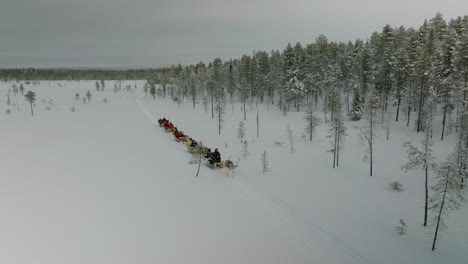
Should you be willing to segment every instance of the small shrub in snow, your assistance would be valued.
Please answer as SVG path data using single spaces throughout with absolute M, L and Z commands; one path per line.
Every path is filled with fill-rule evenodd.
M 6 109 L 6 114 L 11 114 L 11 110 L 10 109 Z
M 269 166 L 267 153 L 268 152 L 264 151 L 261 156 L 262 165 L 263 173 L 268 172 L 269 170 Z
M 103 100 L 104 103 L 107 103 L 108 101 L 107 97 L 106 96 Z
M 396 232 L 401 235 L 405 235 L 406 233 L 407 226 L 406 226 L 405 222 L 401 219 L 399 223 L 400 224 L 394 227 L 395 232 Z
M 76 108 L 75 107 L 71 107 L 70 110 L 71 112 L 75 112 L 76 110 Z
M 46 110 L 51 110 L 51 108 L 52 107 L 48 106 L 47 105 Z
M 277 147 L 283 147 L 281 146 L 285 143 L 284 142 L 274 141 L 274 144 L 273 145 Z
M 399 191 L 405 190 L 402 188 L 402 184 L 397 181 L 390 183 L 389 186 L 392 190 Z

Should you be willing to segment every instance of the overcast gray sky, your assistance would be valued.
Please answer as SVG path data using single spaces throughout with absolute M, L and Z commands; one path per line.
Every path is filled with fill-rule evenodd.
M 288 0 L 100 0 L 0 0 L 0 67 L 47 67 L 80 66 L 124 66 L 144 64 L 169 64 L 178 63 L 187 64 L 199 61 L 209 61 L 216 57 L 227 59 L 257 50 L 283 49 L 288 42 L 312 43 L 319 34 L 324 34 L 332 41 L 346 41 L 358 38 L 367 39 L 373 31 L 380 30 L 386 24 L 419 27 L 424 19 L 433 17 L 437 12 L 441 12 L 447 20 L 453 17 L 468 15 L 468 0 L 462 0 Z

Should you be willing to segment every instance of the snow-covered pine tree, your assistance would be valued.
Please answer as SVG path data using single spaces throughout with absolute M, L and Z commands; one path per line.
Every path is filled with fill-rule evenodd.
M 88 90 L 86 94 L 87 101 L 90 102 L 90 101 L 92 97 L 92 96 L 89 90 Z
M 357 121 L 361 119 L 363 107 L 363 99 L 361 95 L 360 88 L 358 85 L 354 85 L 353 90 L 353 95 L 352 108 L 350 114 L 351 120 Z
M 96 81 L 95 84 L 96 91 L 100 91 L 100 86 L 98 81 Z
M 425 196 L 424 200 L 425 205 L 423 226 L 427 225 L 429 202 L 429 172 L 435 170 L 435 166 L 436 166 L 434 158 L 432 154 L 432 148 L 433 143 L 430 136 L 432 124 L 431 119 L 426 119 L 426 128 L 424 138 L 422 142 L 422 150 L 418 149 L 412 142 L 405 142 L 403 145 L 406 150 L 409 162 L 401 168 L 406 172 L 417 169 L 421 169 L 424 171 L 425 181 Z
M 21 91 L 22 97 L 24 95 L 24 91 L 25 89 L 23 84 L 20 84 L 19 89 L 20 93 Z
M 420 46 L 419 48 L 420 52 L 419 59 L 417 62 L 417 75 L 419 80 L 418 99 L 418 117 L 416 121 L 416 128 L 418 134 L 421 130 L 424 123 L 424 117 L 423 113 L 428 89 L 434 81 L 434 66 L 435 42 L 434 31 L 432 30 L 428 31 L 426 22 L 420 29 L 419 33 L 420 37 Z
M 156 92 L 156 85 L 153 83 L 150 84 L 150 88 L 149 90 L 150 94 L 153 98 L 154 101 L 155 99 L 157 90 Z
M 216 105 L 215 107 L 216 117 L 218 124 L 218 131 L 219 135 L 221 134 L 222 122 L 223 124 L 224 120 L 223 118 L 225 113 L 225 111 L 224 92 L 219 90 L 217 91 L 216 100 Z
M 36 98 L 36 94 L 34 92 L 30 91 L 29 90 L 25 96 L 25 98 L 30 104 L 31 108 L 31 112 L 32 116 L 34 115 L 33 108 L 33 103 L 35 102 Z
M 145 97 L 147 97 L 150 86 L 148 83 L 149 82 L 146 82 L 143 87 L 143 90 L 145 94 Z
M 450 211 L 456 210 L 460 208 L 460 204 L 465 200 L 462 189 L 460 187 L 460 179 L 457 168 L 455 157 L 451 154 L 447 159 L 447 161 L 438 166 L 436 179 L 436 184 L 432 186 L 433 196 L 431 199 L 431 209 L 434 213 L 434 217 L 432 218 L 431 225 L 436 227 L 435 228 L 434 236 L 432 246 L 432 251 L 435 251 L 439 230 L 443 230 L 446 226 L 444 222 L 444 219 Z
M 245 126 L 243 121 L 240 121 L 239 124 L 237 132 L 237 136 L 240 140 L 241 144 L 243 142 L 246 135 L 246 131 Z
M 457 135 L 457 140 L 454 153 L 456 163 L 457 167 L 461 180 L 461 188 L 465 187 L 468 176 L 468 105 L 467 102 L 460 113 L 457 121 L 459 129 Z

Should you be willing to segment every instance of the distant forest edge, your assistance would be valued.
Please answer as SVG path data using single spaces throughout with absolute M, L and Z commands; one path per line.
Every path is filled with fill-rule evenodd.
M 9 68 L 4 69 L 0 69 L 0 80 L 6 81 L 11 80 L 65 80 L 145 80 L 164 70 L 162 69 L 140 69 L 118 70 L 90 69 L 47 69 L 25 68 Z

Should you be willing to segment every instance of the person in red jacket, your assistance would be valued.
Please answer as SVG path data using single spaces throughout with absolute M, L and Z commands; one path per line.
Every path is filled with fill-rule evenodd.
M 184 136 L 182 131 L 178 131 L 176 128 L 176 131 L 173 133 L 176 138 L 178 139 Z

